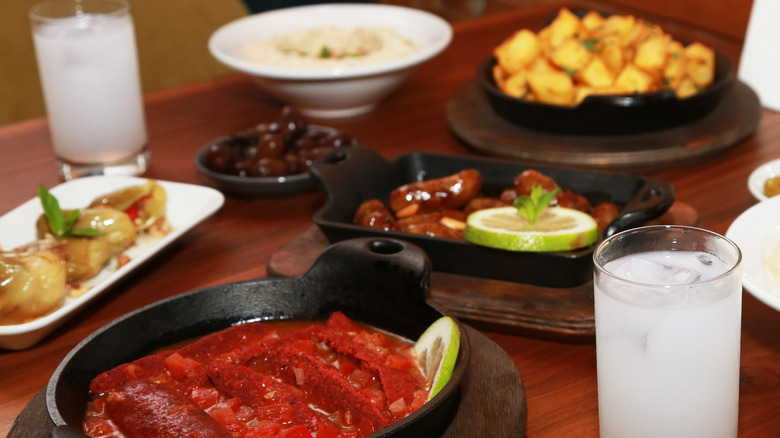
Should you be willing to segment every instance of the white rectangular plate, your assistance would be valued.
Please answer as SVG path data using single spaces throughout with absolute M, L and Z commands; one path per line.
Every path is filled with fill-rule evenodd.
M 224 202 L 224 197 L 220 192 L 208 187 L 156 180 L 167 192 L 166 216 L 172 229 L 170 233 L 162 238 L 148 239 L 142 238 L 124 253 L 130 258 L 130 262 L 118 269 L 113 265 L 106 266 L 101 273 L 84 284 L 90 289 L 78 298 L 69 298 L 59 307 L 49 314 L 27 323 L 12 325 L 0 325 L 0 348 L 20 350 L 32 346 L 117 281 L 135 269 L 197 224 L 218 210 Z M 122 188 L 139 185 L 149 181 L 143 178 L 112 176 L 93 176 L 64 183 L 48 190 L 57 198 L 62 209 L 84 208 L 95 198 Z M 36 240 L 35 222 L 43 211 L 39 200 L 36 196 L 0 218 L 0 246 L 8 250 Z

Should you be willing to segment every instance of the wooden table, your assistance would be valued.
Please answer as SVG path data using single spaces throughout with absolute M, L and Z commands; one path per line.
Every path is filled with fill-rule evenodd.
M 323 203 L 321 194 L 313 192 L 271 200 L 228 197 L 223 209 L 178 240 L 171 248 L 112 289 L 34 347 L 21 352 L 0 351 L 0 434 L 8 433 L 16 417 L 35 394 L 43 388 L 58 363 L 77 342 L 102 325 L 131 310 L 169 296 L 210 285 L 265 276 L 268 257 L 312 225 L 312 215 Z M 474 79 L 474 68 L 497 43 L 519 27 L 538 28 L 542 19 L 550 16 L 557 7 L 541 6 L 455 24 L 455 38 L 447 51 L 415 72 L 401 90 L 370 114 L 350 119 L 323 122 L 352 132 L 356 138 L 390 158 L 413 150 L 433 150 L 446 153 L 478 155 L 475 151 L 456 139 L 448 128 L 444 113 L 447 100 L 459 86 Z M 215 137 L 276 117 L 281 106 L 264 95 L 244 76 L 230 76 L 148 94 L 146 104 L 152 161 L 147 177 L 205 185 L 193 165 L 193 156 L 202 145 Z M 512 357 L 524 379 L 528 406 L 527 437 L 598 436 L 595 346 L 552 342 L 497 333 L 487 334 Z M 648 175 L 674 183 L 678 200 L 692 206 L 701 215 L 701 226 L 722 234 L 740 213 L 755 203 L 746 187 L 746 178 L 756 166 L 780 156 L 780 114 L 765 111 L 757 134 L 709 160 Z M 780 314 L 744 293 L 740 405 L 740 437 L 780 437 Z M 0 127 L 0 192 L 0 215 L 34 196 L 38 183 L 51 187 L 58 184 L 45 118 Z M 740 47 L 719 40 L 717 47 L 736 61 Z

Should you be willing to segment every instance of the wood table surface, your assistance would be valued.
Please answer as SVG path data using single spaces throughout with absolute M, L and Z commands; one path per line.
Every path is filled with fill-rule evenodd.
M 124 313 L 160 299 L 205 286 L 266 276 L 268 257 L 311 226 L 313 214 L 324 202 L 317 191 L 282 198 L 248 199 L 228 196 L 222 209 L 189 232 L 158 257 L 115 286 L 35 346 L 23 351 L 0 351 L 0 434 L 6 434 L 25 405 L 44 387 L 55 368 L 70 349 L 91 332 Z M 409 151 L 424 150 L 467 155 L 480 155 L 452 135 L 445 119 L 445 105 L 455 89 L 474 79 L 475 68 L 501 40 L 520 27 L 538 28 L 558 7 L 543 5 L 454 24 L 455 35 L 452 44 L 444 53 L 419 68 L 395 95 L 369 114 L 348 119 L 311 121 L 328 124 L 351 132 L 363 145 L 374 148 L 389 159 Z M 165 180 L 208 185 L 193 166 L 193 158 L 200 147 L 213 138 L 275 118 L 282 106 L 259 91 L 249 79 L 238 74 L 150 93 L 145 100 L 152 158 L 151 167 L 145 176 Z M 594 437 L 598 435 L 595 346 L 563 343 L 489 332 L 487 336 L 503 348 L 517 365 L 525 384 L 528 408 L 527 437 Z M 765 110 L 757 133 L 715 157 L 688 166 L 668 169 L 647 176 L 669 180 L 676 188 L 677 200 L 693 207 L 700 215 L 702 227 L 724 234 L 734 218 L 756 202 L 745 187 L 748 174 L 762 163 L 780 157 L 780 114 Z M 744 292 L 739 427 L 740 437 L 780 437 L 780 314 Z M 35 195 L 38 183 L 51 187 L 59 183 L 45 119 L 36 119 L 0 127 L 0 214 L 4 214 Z M 712 43 L 735 61 L 741 48 L 722 39 Z

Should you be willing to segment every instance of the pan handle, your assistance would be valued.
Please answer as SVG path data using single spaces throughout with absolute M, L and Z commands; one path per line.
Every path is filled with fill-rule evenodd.
M 68 426 L 57 426 L 52 430 L 51 434 L 51 438 L 87 438 L 87 436 L 80 432 L 75 430 Z
M 643 185 L 615 219 L 609 225 L 605 230 L 603 237 L 605 238 L 622 231 L 632 228 L 640 226 L 651 220 L 659 217 L 667 211 L 673 203 L 675 198 L 675 189 L 669 182 L 655 179 L 645 179 Z
M 338 285 L 334 287 L 316 289 L 311 298 L 311 302 L 319 302 L 328 307 L 331 303 L 338 303 L 339 308 L 319 308 L 322 314 L 342 309 L 349 317 L 351 308 L 359 309 L 364 322 L 381 326 L 396 327 L 401 335 L 413 338 L 419 335 L 420 321 L 433 321 L 435 314 L 445 313 L 425 302 L 430 290 L 431 263 L 423 250 L 412 243 L 398 239 L 379 237 L 349 239 L 332 244 L 319 257 L 310 270 L 300 278 L 307 283 Z M 388 312 L 387 308 L 393 308 L 394 312 Z
M 336 202 L 342 206 L 342 197 L 349 196 L 362 192 L 361 188 L 369 187 L 378 181 L 382 181 L 390 170 L 391 166 L 389 162 L 375 150 L 365 147 L 357 145 L 331 151 L 317 158 L 310 169 L 311 174 L 315 183 L 322 192 L 326 194 L 328 203 Z

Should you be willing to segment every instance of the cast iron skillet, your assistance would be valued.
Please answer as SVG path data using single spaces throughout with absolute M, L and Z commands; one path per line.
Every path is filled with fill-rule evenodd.
M 479 169 L 483 178 L 483 194 L 498 197 L 503 189 L 512 187 L 514 178 L 525 169 L 533 168 L 553 178 L 561 187 L 570 189 L 585 196 L 594 205 L 602 200 L 616 203 L 620 209 L 619 215 L 605 230 L 604 237 L 626 229 L 636 227 L 663 214 L 673 204 L 675 193 L 673 186 L 665 181 L 626 175 L 579 171 L 541 166 L 531 166 L 511 161 L 421 152 L 409 153 L 389 163 L 376 151 L 360 146 L 354 146 L 348 150 L 333 151 L 318 158 L 310 170 L 315 182 L 326 195 L 326 204 L 313 215 L 315 222 L 331 242 L 357 237 L 374 237 L 389 236 L 410 241 L 426 251 L 435 271 L 524 283 L 550 287 L 571 287 L 583 284 L 592 279 L 592 246 L 574 251 L 545 253 L 504 251 L 470 244 L 465 241 L 400 232 L 386 232 L 353 224 L 354 214 L 361 203 L 369 199 L 376 198 L 386 202 L 392 190 L 406 183 L 442 177 L 469 168 Z
M 55 426 L 52 437 L 85 437 L 78 431 L 86 408 L 89 382 L 98 374 L 177 342 L 205 335 L 239 323 L 262 320 L 323 319 L 335 310 L 341 310 L 349 317 L 415 340 L 426 327 L 446 313 L 426 302 L 429 289 L 430 264 L 424 252 L 410 243 L 387 238 L 377 239 L 354 239 L 333 245 L 326 250 L 307 273 L 301 276 L 282 279 L 264 279 L 220 285 L 194 291 L 154 303 L 123 316 L 96 331 L 71 350 L 55 371 L 46 388 L 46 407 Z M 410 416 L 374 434 L 369 438 L 438 436 L 444 431 L 457 410 L 460 386 L 467 370 L 470 358 L 470 346 L 465 329 L 461 326 L 461 346 L 457 364 L 450 381 L 432 400 Z
M 702 118 L 714 109 L 733 83 L 734 76 L 732 64 L 723 54 L 715 52 L 715 73 L 714 82 L 698 94 L 682 99 L 677 98 L 672 90 L 658 92 L 611 96 L 603 95 L 593 95 L 586 98 L 579 105 L 570 107 L 531 102 L 504 94 L 496 85 L 492 75 L 492 70 L 497 61 L 492 57 L 479 64 L 477 71 L 477 81 L 495 112 L 508 121 L 529 128 L 565 134 L 616 135 L 625 134 L 634 134 L 671 128 L 683 125 Z

